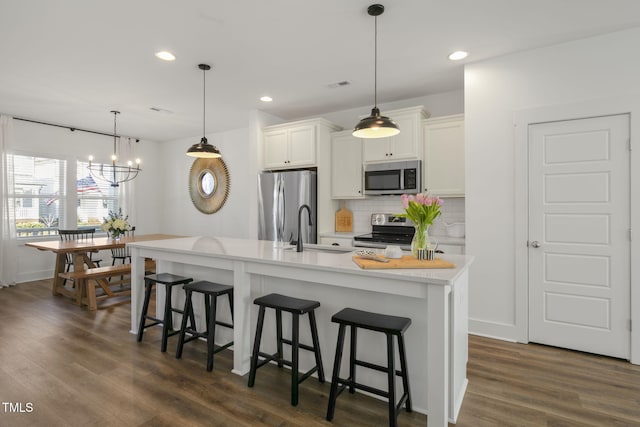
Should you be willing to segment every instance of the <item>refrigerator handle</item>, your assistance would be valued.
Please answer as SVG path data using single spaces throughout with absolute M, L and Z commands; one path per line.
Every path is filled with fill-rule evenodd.
M 277 232 L 277 238 L 280 242 L 284 242 L 284 233 L 286 213 L 285 204 L 284 181 L 280 176 L 278 182 L 278 212 L 279 210 L 278 220 L 279 220 Z

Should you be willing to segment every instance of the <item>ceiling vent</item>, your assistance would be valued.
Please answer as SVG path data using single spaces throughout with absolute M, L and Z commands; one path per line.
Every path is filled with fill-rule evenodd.
M 157 107 L 150 107 L 150 111 L 151 110 L 155 112 L 160 112 L 164 113 L 173 114 L 173 111 L 172 111 L 165 109 Z
M 331 88 L 335 88 L 344 87 L 352 84 L 350 83 L 352 82 L 345 80 L 343 81 L 341 81 L 329 84 L 328 87 Z

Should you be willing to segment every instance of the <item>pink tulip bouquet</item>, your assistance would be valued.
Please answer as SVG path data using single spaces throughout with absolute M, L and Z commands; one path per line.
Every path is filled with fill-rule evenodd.
M 411 247 L 414 256 L 417 256 L 418 249 L 430 249 L 428 233 L 428 228 L 441 213 L 440 208 L 443 202 L 439 197 L 433 197 L 424 194 L 410 195 L 403 194 L 401 198 L 405 213 L 397 215 L 409 219 L 413 222 L 415 228 L 415 232 Z

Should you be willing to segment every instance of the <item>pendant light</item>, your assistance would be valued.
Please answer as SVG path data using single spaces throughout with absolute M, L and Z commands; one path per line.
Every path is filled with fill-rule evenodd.
M 204 158 L 220 158 L 222 153 L 214 146 L 208 143 L 206 136 L 205 138 L 206 132 L 205 128 L 206 118 L 205 114 L 206 110 L 206 72 L 212 68 L 206 64 L 199 64 L 198 66 L 203 72 L 203 136 L 200 142 L 193 145 L 189 148 L 186 154 L 191 157 Z
M 111 164 L 93 163 L 93 156 L 89 156 L 89 162 L 88 169 L 91 175 L 95 178 L 109 183 L 111 187 L 119 187 L 119 184 L 135 179 L 141 171 L 139 158 L 135 160 L 135 167 L 132 161 L 128 161 L 127 165 L 117 164 L 117 142 L 120 137 L 117 133 L 116 119 L 119 111 L 112 110 L 111 112 L 114 116 L 113 147 L 113 153 L 111 157 Z
M 400 131 L 396 123 L 386 116 L 381 116 L 377 104 L 377 17 L 384 12 L 384 6 L 380 4 L 374 4 L 368 7 L 367 11 L 370 16 L 374 16 L 375 41 L 374 46 L 374 107 L 371 111 L 371 115 L 361 120 L 356 126 L 352 134 L 357 137 L 364 138 L 376 138 L 389 137 L 398 134 Z

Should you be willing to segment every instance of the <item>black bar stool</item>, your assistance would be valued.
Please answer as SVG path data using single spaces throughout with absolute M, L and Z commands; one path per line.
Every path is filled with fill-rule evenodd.
M 292 370 L 291 389 L 291 404 L 295 407 L 298 403 L 298 385 L 317 371 L 320 384 L 325 382 L 314 310 L 321 305 L 318 301 L 299 299 L 277 294 L 269 294 L 254 300 L 254 304 L 260 306 L 252 355 L 248 386 L 253 388 L 257 369 L 273 360 L 277 361 L 278 367 L 290 366 Z M 259 351 L 265 313 L 265 308 L 272 308 L 276 310 L 277 353 L 270 355 Z M 306 313 L 309 315 L 310 326 L 313 346 L 299 344 L 299 316 Z M 300 376 L 298 369 L 299 348 L 314 352 L 316 364 L 312 369 Z M 292 316 L 292 340 L 282 338 L 282 311 L 290 312 Z M 283 359 L 283 343 L 292 346 L 291 354 L 292 360 L 288 361 Z M 259 356 L 266 359 L 259 361 Z
M 216 348 L 214 341 L 216 324 L 233 329 L 233 324 L 219 321 L 216 320 L 217 306 L 217 297 L 223 295 L 227 295 L 229 301 L 232 323 L 233 321 L 233 287 L 206 281 L 199 281 L 182 286 L 186 293 L 186 297 L 182 321 L 176 354 L 176 358 L 181 359 L 184 343 L 200 338 L 207 338 L 207 371 L 212 371 L 214 360 L 214 354 L 227 348 L 233 345 L 233 341 Z M 192 297 L 193 292 L 198 292 L 204 294 L 206 325 L 207 323 L 206 332 L 198 332 L 193 322 L 190 329 L 187 326 L 187 319 L 194 316 Z M 192 336 L 185 338 L 187 333 Z
M 368 312 L 350 308 L 346 308 L 332 316 L 332 322 L 339 323 L 339 328 L 329 401 L 326 419 L 330 421 L 333 419 L 337 397 L 348 387 L 350 393 L 354 393 L 356 388 L 387 398 L 389 409 L 389 426 L 397 426 L 397 416 L 400 409 L 404 403 L 408 413 L 412 411 L 405 350 L 403 335 L 411 323 L 411 319 Z M 357 328 L 361 328 L 385 333 L 387 340 L 387 352 L 388 366 L 386 367 L 362 361 L 356 359 L 357 335 Z M 386 391 L 361 384 L 356 381 L 356 365 L 387 373 L 388 377 L 388 391 Z M 350 325 L 350 335 L 351 339 L 349 365 L 349 378 L 344 380 L 339 377 L 345 334 L 345 328 Z M 404 392 L 397 405 L 395 395 L 395 375 L 402 377 Z M 395 356 L 393 336 L 397 336 L 400 359 L 401 371 L 394 368 Z
M 172 307 L 171 299 L 173 286 L 178 285 L 183 285 L 192 282 L 194 279 L 167 273 L 161 273 L 148 275 L 144 277 L 145 285 L 145 297 L 143 305 L 137 337 L 138 342 L 142 341 L 144 329 L 159 324 L 163 324 L 161 351 L 165 353 L 167 346 L 167 338 L 178 333 L 181 331 L 173 331 L 172 316 L 172 312 L 184 314 L 182 310 L 178 309 Z M 165 300 L 164 315 L 162 320 L 147 314 L 153 287 L 156 283 L 165 285 Z M 191 313 L 191 324 L 195 329 L 195 318 Z M 146 324 L 147 319 L 152 320 L 154 323 Z

